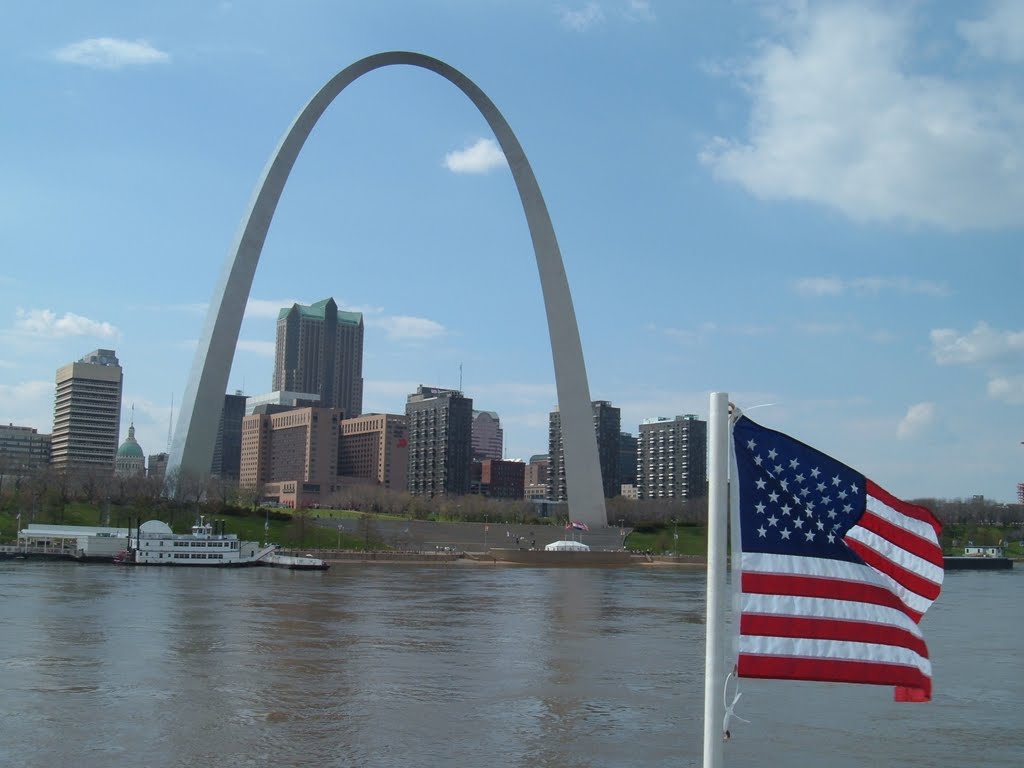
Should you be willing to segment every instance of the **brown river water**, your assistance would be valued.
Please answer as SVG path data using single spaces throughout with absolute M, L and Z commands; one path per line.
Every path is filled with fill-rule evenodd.
M 269 569 L 201 570 L 4 561 L 0 563 L 0 766 L 143 766 L 326 766 L 593 767 L 701 766 L 704 644 L 704 572 L 669 568 L 545 569 L 484 566 L 336 565 L 327 573 Z M 1024 765 L 1024 565 L 1010 572 L 950 572 L 941 596 L 922 623 L 935 669 L 932 704 L 895 704 L 891 688 L 744 680 L 737 714 L 752 722 L 735 726 L 725 749 L 725 766 L 923 766 L 946 768 Z

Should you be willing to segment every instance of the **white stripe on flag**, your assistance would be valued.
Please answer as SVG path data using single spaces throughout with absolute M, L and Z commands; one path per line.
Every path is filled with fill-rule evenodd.
M 855 524 L 846 534 L 846 538 L 857 541 L 900 567 L 913 573 L 935 584 L 942 585 L 944 570 L 936 565 L 913 554 L 873 532 Z
M 899 646 L 883 645 L 859 642 L 764 636 L 740 635 L 740 653 L 766 656 L 837 660 L 894 664 L 911 667 L 921 670 L 927 676 L 931 677 L 931 662 L 910 649 Z
M 912 610 L 918 613 L 924 613 L 933 601 L 921 597 L 905 588 L 893 579 L 865 564 L 839 560 L 754 552 L 743 552 L 741 561 L 742 569 L 744 573 L 756 573 L 809 576 L 875 585 L 890 591 Z
M 929 524 L 906 515 L 890 507 L 879 499 L 868 494 L 866 500 L 866 509 L 882 519 L 911 533 L 925 540 L 938 545 L 938 539 L 934 528 Z
M 742 610 L 743 614 L 755 614 L 785 617 L 802 617 L 861 622 L 898 627 L 920 638 L 922 634 L 918 625 L 911 618 L 901 611 L 876 604 L 824 598 L 755 594 L 747 593 L 743 595 Z

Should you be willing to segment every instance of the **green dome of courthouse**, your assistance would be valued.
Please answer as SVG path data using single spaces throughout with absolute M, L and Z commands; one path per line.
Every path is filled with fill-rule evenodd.
M 133 421 L 129 426 L 128 438 L 119 446 L 115 459 L 115 476 L 145 476 L 145 454 L 136 439 Z

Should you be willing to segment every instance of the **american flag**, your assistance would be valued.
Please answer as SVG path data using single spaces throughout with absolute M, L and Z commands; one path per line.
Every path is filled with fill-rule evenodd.
M 928 701 L 931 693 L 931 665 L 918 622 L 940 592 L 944 571 L 939 536 L 941 525 L 927 509 L 897 499 L 846 465 L 788 436 L 763 427 L 741 415 L 733 428 L 738 483 L 742 552 L 740 560 L 742 601 L 737 674 L 742 677 L 772 678 L 895 685 L 897 701 Z
M 567 523 L 564 530 L 577 529 L 575 530 L 589 531 L 589 527 L 585 523 L 577 521 L 572 521 Z

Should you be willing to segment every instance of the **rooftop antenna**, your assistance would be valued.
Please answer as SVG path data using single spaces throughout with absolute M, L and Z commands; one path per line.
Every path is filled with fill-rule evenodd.
M 463 366 L 460 361 L 459 368 L 459 388 L 460 394 L 463 390 Z

